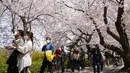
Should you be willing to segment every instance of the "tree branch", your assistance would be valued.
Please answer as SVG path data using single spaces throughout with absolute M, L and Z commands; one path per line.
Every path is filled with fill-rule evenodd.
M 100 30 L 101 29 L 99 29 L 96 27 L 95 27 L 99 36 L 100 40 L 100 43 L 103 47 L 116 52 L 120 55 L 122 56 L 123 55 L 123 51 L 119 48 L 113 45 L 112 45 L 105 43 L 104 38 L 102 35 L 102 34 Z
M 29 22 L 29 17 L 31 10 L 33 4 L 33 0 L 32 0 L 30 5 L 29 9 L 28 13 L 29 12 L 28 14 L 28 18 L 27 18 Z
M 97 0 L 92 0 L 94 1 L 90 4 L 92 5 L 89 5 L 89 8 L 93 6 L 93 5 L 96 1 Z
M 116 20 L 113 20 L 115 19 L 110 16 L 106 16 L 114 22 L 116 22 Z
M 0 0 L 0 2 L 4 2 L 1 0 Z
M 85 35 L 91 35 L 87 33 L 85 33 L 79 28 L 76 29 L 79 31 L 81 31 L 79 32 Z
M 113 33 L 110 29 L 111 28 L 107 28 L 107 33 L 113 37 L 113 38 L 119 42 L 120 42 L 120 37 Z
M 31 20 L 27 22 L 29 23 L 37 19 L 39 19 L 37 18 L 43 15 L 50 16 L 51 17 L 55 17 L 50 14 L 40 14 L 38 15 Z
M 65 37 L 71 41 L 73 40 L 67 36 Z
M 86 36 L 86 38 L 82 37 L 88 44 L 91 40 L 92 36 L 93 35 L 95 30 L 93 30 L 93 32 L 91 34 L 85 33 L 80 29 L 79 28 L 77 29 L 81 32 L 80 33 Z
M 93 23 L 95 26 L 95 27 L 100 39 L 100 44 L 106 48 L 116 52 L 121 55 L 122 55 L 123 51 L 119 48 L 113 45 L 107 44 L 105 43 L 104 38 L 102 35 L 102 34 L 96 23 L 94 19 L 87 14 L 88 15 L 90 19 Z M 108 47 L 105 45 L 108 45 L 112 47 Z
M 85 12 L 85 11 L 81 9 L 77 9 L 66 4 L 64 3 L 66 2 L 62 1 L 66 7 L 71 8 L 69 9 L 74 9 L 75 11 L 79 11 L 83 13 Z
M 129 43 L 129 41 L 127 35 L 125 31 L 125 29 L 123 25 L 125 24 L 121 22 L 123 21 L 122 17 L 124 12 L 124 0 L 120 0 L 119 4 L 121 5 L 118 7 L 118 8 L 117 21 L 116 19 L 115 25 L 118 33 L 120 37 L 120 44 L 122 45 L 123 49 L 126 53 L 130 51 L 128 49 L 130 48 Z
M 107 24 L 108 24 L 107 15 L 107 6 L 105 6 L 104 9 L 104 14 L 103 15 L 104 19 L 104 23 Z
M 1 18 L 2 16 L 7 9 L 8 8 L 4 9 L 0 16 Z
M 117 0 L 115 1 L 118 3 L 121 3 Z
M 75 33 L 73 33 L 75 32 L 71 30 L 71 31 L 73 34 L 74 35 L 75 35 L 81 38 L 86 40 L 86 38 L 80 35 L 85 35 L 82 33 L 79 35 Z
M 113 37 L 113 38 L 119 42 L 120 42 L 120 37 L 115 34 L 111 31 L 109 27 L 107 27 L 107 33 Z M 105 7 L 104 5 L 104 15 L 103 13 L 104 20 L 104 22 L 107 26 L 108 25 L 107 14 L 107 9 L 108 9 L 106 5 L 105 4 L 104 2 Z

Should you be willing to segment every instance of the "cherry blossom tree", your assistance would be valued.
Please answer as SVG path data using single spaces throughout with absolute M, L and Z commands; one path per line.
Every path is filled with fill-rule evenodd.
M 22 0 L 1 0 L 0 2 L 3 7 L 2 13 L 0 13 L 6 17 L 9 17 L 8 21 L 10 21 L 8 23 L 12 25 L 12 31 L 14 32 L 17 28 L 21 28 L 26 31 L 29 30 L 33 31 L 35 36 L 35 43 L 39 43 L 44 41 L 44 38 L 48 36 L 52 38 L 52 41 L 56 47 L 57 48 L 68 43 L 68 41 L 73 43 L 70 45 L 79 45 L 78 43 L 80 42 L 87 47 L 88 51 L 90 48 L 89 44 L 95 44 L 100 43 L 103 47 L 118 53 L 123 59 L 124 63 L 124 69 L 128 69 L 130 66 L 130 58 L 129 60 L 130 53 L 129 49 L 130 49 L 129 43 L 130 33 L 130 29 L 129 31 L 130 25 L 130 20 L 129 22 L 130 14 L 130 1 L 128 0 L 28 0 L 30 1 Z

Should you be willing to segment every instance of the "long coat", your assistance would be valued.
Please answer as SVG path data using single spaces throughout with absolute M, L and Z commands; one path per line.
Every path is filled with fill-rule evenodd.
M 30 40 L 26 41 L 28 42 L 24 42 L 26 43 L 22 46 L 19 45 L 17 48 L 17 49 L 20 53 L 18 57 L 18 61 L 17 65 L 18 67 L 19 73 L 26 67 L 32 66 L 31 65 L 32 61 L 31 56 L 32 45 L 32 41 Z

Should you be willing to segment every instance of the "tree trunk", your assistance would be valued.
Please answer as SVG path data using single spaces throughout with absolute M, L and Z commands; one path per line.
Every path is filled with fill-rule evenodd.
M 124 56 L 122 57 L 124 62 L 124 67 L 120 70 L 128 70 L 130 67 L 130 52 L 127 54 L 124 53 Z

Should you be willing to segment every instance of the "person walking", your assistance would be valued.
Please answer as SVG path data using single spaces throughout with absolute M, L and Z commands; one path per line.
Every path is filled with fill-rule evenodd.
M 79 71 L 79 51 L 76 49 L 74 49 L 72 56 L 73 60 L 72 61 L 72 71 L 73 73 L 75 68 L 76 69 Z
M 85 52 L 81 47 L 80 49 L 79 60 L 81 68 L 84 69 L 85 65 L 84 67 L 85 56 Z
M 97 70 L 97 73 L 100 73 L 101 68 L 100 70 L 101 64 L 100 65 L 101 61 L 101 56 L 102 58 L 99 48 L 99 47 L 96 43 L 95 48 L 93 48 L 92 53 L 92 59 L 93 59 L 92 63 L 94 71 L 94 73 L 96 73 Z M 96 68 L 96 66 L 97 66 L 97 67 Z
M 74 49 L 70 49 L 70 51 L 67 55 L 68 63 L 67 64 L 67 68 L 70 68 L 72 71 L 72 67 L 73 65 L 72 66 L 73 61 L 72 63 L 73 59 L 72 58 L 73 50 Z
M 64 72 L 64 65 L 66 58 L 66 53 L 64 49 L 64 46 L 61 46 L 61 63 L 62 73 Z
M 51 43 L 51 39 L 52 38 L 48 37 L 46 39 L 46 43 L 48 43 L 44 45 L 42 49 L 43 52 L 44 50 L 44 57 L 43 62 L 41 68 L 40 73 L 44 73 L 45 71 L 45 69 L 48 65 L 49 69 L 49 72 L 52 73 L 53 73 L 52 66 L 52 61 L 48 61 L 47 59 L 46 52 L 48 51 L 52 51 L 53 54 L 54 52 L 54 48 L 52 44 Z
M 59 73 L 61 61 L 60 60 L 61 54 L 60 49 L 56 49 L 55 54 L 55 63 L 57 65 L 55 65 L 57 73 L 58 71 Z

